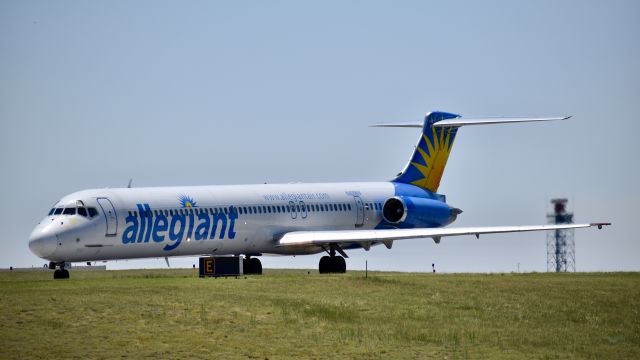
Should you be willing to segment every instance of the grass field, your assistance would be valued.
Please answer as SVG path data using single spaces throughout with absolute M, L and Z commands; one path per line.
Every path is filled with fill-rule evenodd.
M 53 281 L 49 272 L 0 272 L 0 359 L 45 358 L 242 358 L 263 359 L 300 358 L 535 358 L 554 359 L 575 358 L 640 359 L 640 273 L 514 274 L 442 274 L 370 273 L 367 280 L 362 272 L 352 272 L 345 275 L 319 275 L 313 270 L 267 270 L 264 275 L 235 279 L 199 279 L 192 270 L 156 270 L 72 272 L 70 280 Z

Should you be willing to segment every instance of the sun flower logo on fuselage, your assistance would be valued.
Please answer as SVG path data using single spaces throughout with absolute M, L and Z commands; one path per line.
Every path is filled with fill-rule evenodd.
M 180 195 L 178 198 L 182 207 L 185 208 L 190 208 L 197 207 L 197 203 L 190 197 L 186 195 Z

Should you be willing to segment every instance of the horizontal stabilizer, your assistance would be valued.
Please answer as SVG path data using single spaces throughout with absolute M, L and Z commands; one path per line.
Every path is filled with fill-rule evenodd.
M 369 127 L 384 127 L 405 128 L 423 128 L 424 124 L 421 120 L 420 122 L 402 123 L 382 123 L 369 125 Z
M 458 118 L 452 119 L 442 120 L 433 124 L 433 127 L 457 127 L 471 125 L 479 125 L 496 124 L 511 123 L 534 122 L 546 121 L 565 120 L 570 118 L 572 116 L 565 116 L 563 117 L 544 117 L 522 118 L 498 118 L 500 117 L 492 118 Z
M 466 118 L 460 117 L 438 121 L 431 126 L 438 128 L 439 127 L 458 127 L 472 125 L 480 125 L 497 124 L 512 123 L 535 122 L 546 121 L 567 120 L 572 116 L 565 116 L 563 117 L 510 117 L 512 118 L 502 117 L 476 118 Z M 383 123 L 370 125 L 370 127 L 382 127 L 405 128 L 423 128 L 425 122 L 421 121 L 419 122 L 395 123 Z

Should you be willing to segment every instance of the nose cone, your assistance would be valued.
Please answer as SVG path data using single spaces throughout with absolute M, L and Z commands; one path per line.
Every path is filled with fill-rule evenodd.
M 29 247 L 32 252 L 36 255 L 41 258 L 46 259 L 53 254 L 57 247 L 57 240 L 55 235 L 44 232 L 36 228 L 32 233 L 29 240 Z

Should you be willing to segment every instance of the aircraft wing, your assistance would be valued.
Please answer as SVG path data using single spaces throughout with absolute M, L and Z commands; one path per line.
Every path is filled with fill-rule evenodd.
M 527 226 L 510 226 L 443 228 L 386 229 L 376 230 L 349 230 L 327 231 L 297 231 L 286 233 L 278 240 L 278 246 L 298 246 L 342 244 L 360 243 L 366 250 L 373 243 L 384 243 L 390 248 L 391 241 L 418 238 L 432 238 L 438 243 L 441 237 L 468 235 L 473 235 L 479 238 L 480 234 L 491 234 L 568 229 L 595 227 L 601 228 L 611 223 L 584 223 L 581 224 L 539 225 Z

